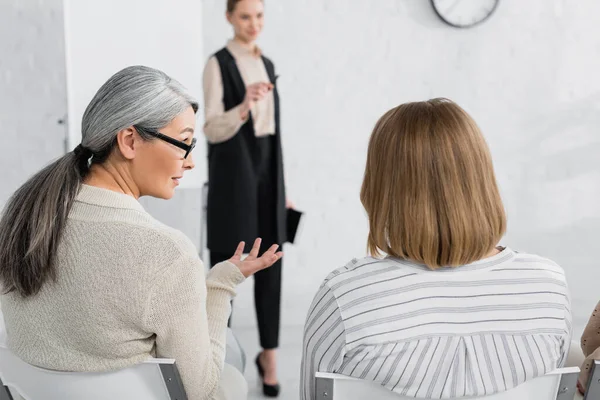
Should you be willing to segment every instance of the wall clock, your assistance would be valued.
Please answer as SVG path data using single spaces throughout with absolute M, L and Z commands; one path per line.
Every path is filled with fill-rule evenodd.
M 468 28 L 479 24 L 489 18 L 493 13 L 497 7 L 500 0 L 431 0 L 431 3 L 436 13 L 440 19 L 449 25 L 459 28 Z

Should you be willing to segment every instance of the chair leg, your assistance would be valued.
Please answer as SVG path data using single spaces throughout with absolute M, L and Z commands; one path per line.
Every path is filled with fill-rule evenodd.
M 9 387 L 4 386 L 1 379 L 0 380 L 0 400 L 13 400 L 13 396 L 11 394 L 8 388 Z

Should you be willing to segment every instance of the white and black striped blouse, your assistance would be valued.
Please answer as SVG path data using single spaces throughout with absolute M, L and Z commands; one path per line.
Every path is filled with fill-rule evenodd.
M 325 280 L 313 301 L 305 324 L 300 395 L 301 400 L 315 399 L 315 371 L 332 372 L 376 382 L 390 390 L 409 397 L 436 399 L 466 396 L 481 396 L 504 391 L 563 365 L 569 349 L 571 330 L 570 302 L 564 271 L 554 262 L 538 256 L 517 253 L 507 248 L 495 256 L 464 266 L 433 271 L 425 266 L 393 258 L 354 260 L 347 265 L 332 272 Z

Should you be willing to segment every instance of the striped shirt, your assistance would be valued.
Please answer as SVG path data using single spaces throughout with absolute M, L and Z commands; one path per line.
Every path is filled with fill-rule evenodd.
M 508 390 L 526 381 L 562 366 L 568 353 L 572 329 L 569 296 L 564 271 L 552 261 L 534 255 L 520 254 L 506 248 L 497 255 L 457 268 L 444 268 L 434 271 L 422 265 L 394 258 L 354 260 L 345 266 L 334 271 L 325 279 L 311 305 L 305 325 L 300 395 L 301 400 L 315 399 L 315 371 L 331 372 L 376 382 L 390 390 L 409 397 L 432 399 L 487 395 Z

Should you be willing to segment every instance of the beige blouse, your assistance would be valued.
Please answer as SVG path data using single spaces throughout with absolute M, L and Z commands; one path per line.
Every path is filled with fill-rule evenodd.
M 226 112 L 224 108 L 223 97 L 223 85 L 219 65 L 216 57 L 212 56 L 208 61 L 204 71 L 203 80 L 205 117 L 204 132 L 209 143 L 218 143 L 226 141 L 232 138 L 246 121 L 248 117 L 242 119 L 239 105 Z M 269 82 L 269 78 L 261 56 L 261 50 L 257 47 L 253 50 L 248 49 L 231 39 L 226 47 L 235 59 L 243 81 L 246 86 L 258 82 Z M 256 103 L 251 109 L 255 133 L 257 137 L 275 134 L 275 107 L 273 91 L 270 91 L 262 101 Z

